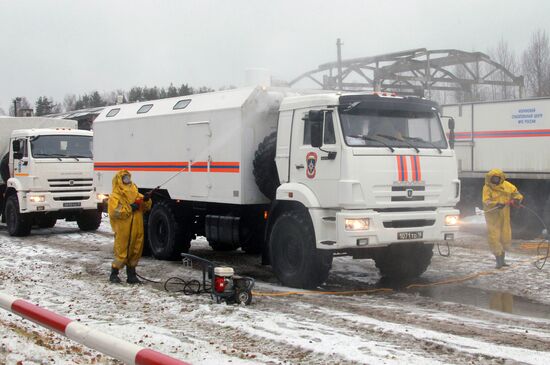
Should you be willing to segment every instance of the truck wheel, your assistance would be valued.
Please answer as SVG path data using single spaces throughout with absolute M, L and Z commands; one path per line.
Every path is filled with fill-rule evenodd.
M 177 222 L 175 214 L 167 202 L 161 201 L 153 206 L 148 221 L 148 229 L 149 243 L 152 254 L 155 258 L 163 260 L 177 260 L 181 259 L 180 253 L 184 252 L 188 252 L 192 235 L 184 230 L 181 224 Z
M 253 173 L 257 185 L 259 189 L 265 196 L 271 200 L 274 200 L 276 195 L 276 191 L 280 184 L 279 178 L 275 161 L 277 134 L 277 132 L 273 132 L 264 139 L 259 145 L 255 153 L 255 156 L 253 162 Z
M 102 216 L 102 212 L 98 210 L 85 210 L 78 216 L 77 220 L 77 224 L 80 230 L 85 231 L 94 231 L 98 229 L 101 223 Z
M 18 199 L 16 195 L 10 195 L 7 200 L 5 210 L 7 229 L 10 236 L 25 236 L 29 235 L 31 230 L 32 224 L 32 220 L 29 214 L 20 214 Z
M 410 243 L 408 244 L 394 244 L 387 247 L 381 248 L 375 253 L 374 258 L 376 266 L 379 270 L 382 277 L 399 281 L 416 278 L 424 272 L 430 264 L 433 253 L 433 244 Z
M 276 276 L 284 285 L 293 287 L 309 289 L 315 288 L 327 280 L 332 263 L 332 253 L 316 249 L 314 229 L 311 221 L 305 213 L 297 211 L 291 211 L 281 214 L 277 219 L 270 234 L 269 244 L 272 268 Z
M 0 175 L 5 185 L 10 177 L 9 164 L 9 153 L 6 153 L 3 157 L 0 162 Z
M 37 226 L 38 224 L 39 228 L 53 228 L 55 225 L 57 221 L 57 219 L 55 216 L 49 215 L 42 215 L 44 216 L 40 216 L 37 221 Z

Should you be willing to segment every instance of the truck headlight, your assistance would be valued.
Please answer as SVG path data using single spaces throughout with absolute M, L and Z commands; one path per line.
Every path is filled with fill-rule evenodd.
M 367 218 L 361 218 L 357 219 L 345 219 L 345 230 L 349 231 L 368 230 L 369 228 L 369 219 Z
M 459 220 L 459 216 L 457 215 L 447 215 L 445 218 L 445 225 L 448 226 L 453 226 L 458 225 Z
M 99 193 L 98 195 L 97 193 L 97 199 L 102 202 L 103 202 L 109 198 L 109 195 L 105 194 L 103 194 Z
M 45 201 L 45 196 L 41 195 L 34 195 L 29 197 L 29 201 L 35 203 L 40 203 Z

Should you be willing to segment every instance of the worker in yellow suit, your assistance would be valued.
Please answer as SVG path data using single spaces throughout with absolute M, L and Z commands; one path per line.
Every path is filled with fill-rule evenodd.
M 505 261 L 505 251 L 510 248 L 512 236 L 511 232 L 510 213 L 510 206 L 519 206 L 523 198 L 514 185 L 506 180 L 506 176 L 501 169 L 493 169 L 486 174 L 482 197 L 488 232 L 488 241 L 490 248 L 496 259 L 496 268 L 499 269 L 504 266 L 508 266 Z
M 109 280 L 113 283 L 120 283 L 121 281 L 118 276 L 119 270 L 126 266 L 127 276 L 127 282 L 131 284 L 138 284 L 142 282 L 136 277 L 136 267 L 142 254 L 144 238 L 143 213 L 151 209 L 152 202 L 149 195 L 143 195 L 139 193 L 136 185 L 132 182 L 131 175 L 127 170 L 121 170 L 113 177 L 112 184 L 113 190 L 108 202 L 108 212 L 110 219 L 111 226 L 115 234 L 114 251 L 114 260 L 112 263 L 112 268 Z

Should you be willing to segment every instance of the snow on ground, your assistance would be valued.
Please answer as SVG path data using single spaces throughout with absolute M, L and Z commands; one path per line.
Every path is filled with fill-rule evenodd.
M 54 229 L 36 230 L 26 238 L 11 238 L 0 225 L 0 290 L 27 300 L 115 336 L 196 364 L 363 363 L 389 364 L 488 363 L 514 363 L 547 364 L 550 360 L 550 266 L 539 272 L 531 263 L 533 252 L 520 250 L 518 241 L 509 257 L 512 268 L 494 271 L 494 259 L 488 251 L 484 239 L 476 234 L 483 233 L 482 221 L 475 217 L 464 224 L 468 232 L 461 234 L 451 249 L 451 257 L 439 256 L 435 247 L 431 268 L 415 283 L 427 286 L 408 289 L 392 286 L 395 290 L 389 293 L 346 295 L 255 296 L 252 306 L 215 304 L 208 295 L 185 296 L 181 293 L 165 292 L 161 284 L 147 284 L 142 286 L 112 285 L 107 281 L 110 266 L 113 237 L 106 219 L 96 233 L 81 233 L 73 223 L 60 222 Z M 0 364 L 119 364 L 116 360 L 84 347 L 5 311 L 0 311 Z M 361 290 L 385 287 L 372 261 L 338 257 L 323 291 Z M 192 253 L 233 266 L 237 273 L 257 278 L 256 290 L 263 292 L 295 290 L 280 286 L 269 269 L 259 264 L 259 258 L 239 252 L 214 253 L 203 240 L 193 243 Z M 165 262 L 143 257 L 138 270 L 140 274 L 157 281 L 177 275 L 187 280 L 201 277 L 198 270 L 184 267 L 180 262 Z M 432 284 L 451 279 L 458 279 L 480 271 L 488 274 L 443 286 Z

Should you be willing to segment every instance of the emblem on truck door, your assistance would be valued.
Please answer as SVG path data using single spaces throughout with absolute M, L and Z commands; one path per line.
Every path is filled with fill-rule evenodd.
M 307 169 L 306 170 L 306 176 L 311 179 L 315 178 L 316 173 L 316 169 L 317 155 L 315 152 L 309 152 L 306 156 Z

